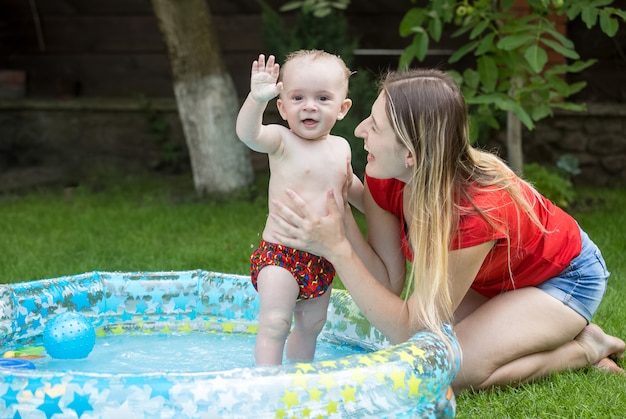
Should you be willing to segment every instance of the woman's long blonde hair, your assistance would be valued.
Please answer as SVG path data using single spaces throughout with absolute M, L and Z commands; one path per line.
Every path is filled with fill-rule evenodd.
M 414 160 L 412 178 L 408 185 L 410 198 L 406 215 L 409 227 L 408 235 L 414 256 L 411 272 L 407 280 L 407 285 L 414 295 L 417 328 L 425 327 L 440 332 L 443 322 L 454 320 L 451 295 L 448 283 L 448 256 L 452 238 L 458 226 L 460 199 L 466 200 L 495 228 L 497 223 L 489 215 L 489 208 L 478 208 L 473 203 L 471 195 L 472 188 L 488 187 L 494 189 L 505 189 L 517 204 L 518 212 L 528 213 L 533 221 L 539 225 L 539 221 L 532 210 L 533 202 L 529 202 L 523 195 L 512 171 L 495 155 L 475 149 L 470 145 L 467 108 L 462 93 L 452 78 L 443 72 L 435 69 L 418 69 L 399 73 L 393 72 L 388 74 L 381 84 L 386 100 L 386 112 L 399 141 L 408 148 Z

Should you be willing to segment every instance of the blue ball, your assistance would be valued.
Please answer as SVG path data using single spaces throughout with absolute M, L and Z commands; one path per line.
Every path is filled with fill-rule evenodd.
M 77 359 L 86 358 L 92 350 L 95 344 L 95 329 L 89 320 L 84 316 L 75 312 L 65 312 L 55 316 L 46 324 L 43 335 L 43 343 L 47 353 L 53 358 L 64 359 Z

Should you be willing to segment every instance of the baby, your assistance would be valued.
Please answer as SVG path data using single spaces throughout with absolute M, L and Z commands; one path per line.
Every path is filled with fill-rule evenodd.
M 289 54 L 281 70 L 271 54 L 266 61 L 262 54 L 252 63 L 251 90 L 239 113 L 236 126 L 238 137 L 252 150 L 268 154 L 270 167 L 269 194 L 270 214 L 273 201 L 286 201 L 285 189 L 295 190 L 316 211 L 322 214 L 326 212 L 327 192 L 332 189 L 336 197 L 342 199 L 344 187 L 348 185 L 348 201 L 356 207 L 362 210 L 363 183 L 353 174 L 350 164 L 351 151 L 348 142 L 343 138 L 329 134 L 335 122 L 344 118 L 353 102 L 347 97 L 350 71 L 340 57 L 318 50 L 302 50 Z M 313 360 L 317 338 L 325 323 L 332 282 L 335 272 L 333 266 L 321 257 L 282 245 L 272 234 L 276 228 L 274 219 L 268 216 L 259 246 L 251 255 L 251 279 L 260 296 L 259 326 L 255 346 L 255 361 L 257 365 L 281 365 L 285 341 L 287 359 L 294 361 Z M 277 96 L 278 111 L 289 127 L 277 124 L 263 125 L 262 119 L 267 103 Z M 290 333 L 293 318 L 295 327 Z

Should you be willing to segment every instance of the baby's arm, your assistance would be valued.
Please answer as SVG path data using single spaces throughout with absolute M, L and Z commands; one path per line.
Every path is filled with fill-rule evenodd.
M 277 82 L 279 74 L 279 64 L 275 63 L 274 56 L 270 55 L 266 64 L 264 55 L 260 54 L 258 60 L 253 61 L 251 73 L 251 89 L 239 112 L 236 124 L 236 132 L 241 141 L 245 143 L 251 149 L 259 152 L 270 153 L 276 150 L 280 144 L 280 125 L 263 125 L 262 118 L 268 102 L 279 94 L 282 87 L 282 82 Z

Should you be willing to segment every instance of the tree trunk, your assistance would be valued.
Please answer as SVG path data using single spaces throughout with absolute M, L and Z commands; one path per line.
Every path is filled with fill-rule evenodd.
M 521 122 L 514 112 L 508 110 L 507 115 L 507 152 L 509 165 L 515 173 L 521 176 L 523 173 L 523 160 L 522 145 Z
M 522 129 L 521 122 L 517 116 L 513 111 L 509 110 L 507 113 L 507 134 L 506 138 L 507 146 L 507 155 L 509 167 L 520 177 L 523 173 L 522 134 Z M 523 84 L 519 76 L 514 76 L 511 80 L 511 85 L 509 91 L 509 96 L 513 99 L 516 95 L 516 90 L 520 88 Z
M 222 60 L 221 53 L 206 0 L 152 0 L 152 4 L 161 31 L 167 47 L 173 74 L 173 85 L 180 117 L 190 155 L 195 188 L 199 193 L 230 192 L 250 185 L 253 178 L 251 159 L 249 149 L 236 137 L 235 126 L 239 103 L 233 81 Z

